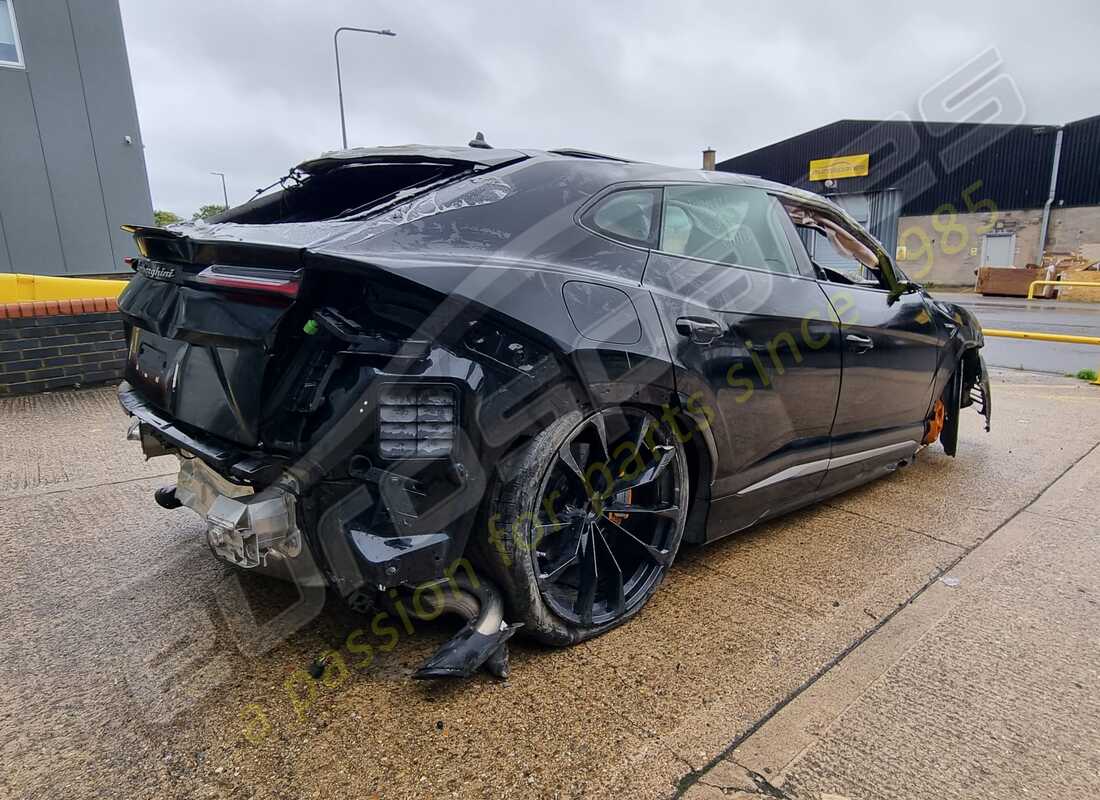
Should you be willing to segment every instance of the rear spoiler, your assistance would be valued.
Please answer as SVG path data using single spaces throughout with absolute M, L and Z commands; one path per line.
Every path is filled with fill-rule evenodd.
M 140 254 L 145 259 L 198 264 L 226 263 L 235 265 L 295 269 L 301 268 L 304 252 L 301 247 L 263 243 L 213 241 L 198 239 L 188 235 L 160 227 L 128 224 L 120 227 L 133 235 Z
M 120 227 L 125 232 L 135 235 L 148 236 L 157 236 L 165 238 L 185 238 L 182 234 L 160 227 L 128 224 L 125 224 Z

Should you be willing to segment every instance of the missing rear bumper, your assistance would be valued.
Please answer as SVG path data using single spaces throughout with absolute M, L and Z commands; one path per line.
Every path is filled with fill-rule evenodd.
M 296 501 L 291 493 L 279 487 L 270 487 L 257 494 L 249 487 L 231 483 L 198 459 L 181 457 L 180 471 L 174 494 L 176 501 L 198 513 L 207 523 L 207 542 L 217 557 L 242 568 L 251 569 L 265 566 L 270 556 L 294 558 L 302 553 L 302 536 L 296 521 Z

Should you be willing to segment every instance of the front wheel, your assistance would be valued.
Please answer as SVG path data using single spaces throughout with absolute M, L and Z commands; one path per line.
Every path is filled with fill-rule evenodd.
M 502 586 L 513 619 L 524 622 L 526 633 L 548 644 L 565 645 L 595 636 L 633 617 L 649 599 L 663 580 L 677 552 L 685 526 L 689 494 L 687 461 L 683 445 L 668 425 L 641 408 L 625 407 L 605 410 L 585 416 L 577 412 L 556 421 L 511 458 L 491 490 L 484 516 L 486 535 L 480 542 L 484 560 Z

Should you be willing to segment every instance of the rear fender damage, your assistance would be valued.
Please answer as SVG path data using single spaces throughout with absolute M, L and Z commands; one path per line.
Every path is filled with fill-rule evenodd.
M 618 291 L 630 319 L 607 333 L 573 317 L 588 304 L 600 312 L 606 293 L 586 295 L 566 308 L 565 275 L 524 267 L 514 259 L 431 254 L 383 260 L 365 252 L 317 253 L 281 238 L 260 245 L 232 235 L 244 222 L 225 220 L 188 233 L 137 231 L 144 260 L 161 259 L 184 298 L 200 270 L 216 263 L 293 270 L 302 277 L 293 303 L 235 292 L 218 299 L 235 313 L 197 318 L 198 303 L 138 303 L 138 292 L 168 291 L 161 276 L 138 275 L 122 310 L 150 351 L 127 376 L 141 391 L 119 393 L 128 411 L 141 414 L 143 436 L 196 455 L 236 489 L 255 489 L 255 496 L 217 490 L 214 500 L 200 502 L 185 475 L 166 501 L 188 505 L 206 520 L 210 544 L 219 558 L 260 572 L 282 560 L 281 546 L 300 529 L 303 558 L 313 555 L 324 580 L 350 602 L 421 586 L 463 555 L 473 521 L 466 506 L 484 494 L 480 481 L 516 442 L 569 408 L 642 401 L 642 391 L 662 387 L 655 404 L 669 403 L 675 388 L 666 344 L 656 319 L 642 327 L 639 317 L 654 314 L 650 304 L 630 300 L 631 289 Z M 378 445 L 380 390 L 389 382 L 445 383 L 459 391 L 454 413 L 459 423 L 451 464 L 392 464 Z M 501 598 L 491 584 L 483 581 L 447 590 L 432 610 L 460 614 L 468 624 L 416 673 L 421 678 L 469 676 L 483 661 L 494 675 L 507 675 L 506 641 L 516 630 L 504 622 Z M 453 204 L 424 199 L 416 209 L 447 213 L 503 199 L 509 189 L 482 175 L 476 195 L 458 194 Z M 196 408 L 175 386 L 195 387 L 198 372 L 221 402 Z M 371 501 L 359 509 L 344 504 L 329 526 L 320 521 L 353 485 Z M 236 373 L 225 367 L 247 345 L 254 357 Z M 246 332 L 221 328 L 236 315 L 258 323 Z M 629 354 L 606 353 L 605 340 L 630 339 Z M 294 489 L 285 496 L 271 486 L 292 480 Z M 176 350 L 152 336 L 186 343 Z M 383 231 L 360 229 L 372 241 Z M 630 260 L 639 273 L 645 258 Z M 205 351 L 220 356 L 201 362 Z
M 170 491 L 172 507 L 186 506 L 206 521 L 208 545 L 217 557 L 240 567 L 299 581 L 304 578 L 325 583 L 314 567 L 303 575 L 298 561 L 314 565 L 298 528 L 295 494 L 275 484 L 256 494 L 250 488 L 229 482 L 197 458 L 180 456 L 181 466 L 177 483 Z M 509 673 L 507 642 L 521 626 L 505 622 L 503 598 L 493 584 L 481 576 L 454 574 L 419 585 L 414 592 L 413 607 L 418 616 L 428 621 L 445 614 L 458 614 L 467 623 L 413 674 L 416 679 L 469 678 L 483 665 L 492 675 L 504 679 Z

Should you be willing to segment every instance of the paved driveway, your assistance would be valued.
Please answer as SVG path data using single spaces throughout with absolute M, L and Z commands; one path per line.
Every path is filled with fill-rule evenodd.
M 1007 374 L 995 377 L 994 433 L 982 433 L 977 415 L 967 414 L 957 460 L 931 448 L 910 468 L 862 489 L 703 549 L 684 550 L 668 582 L 635 622 L 568 651 L 516 643 L 511 679 L 425 684 L 410 679 L 411 671 L 456 628 L 445 620 L 403 636 L 389 653 L 371 633 L 355 641 L 375 644 L 371 660 L 342 646 L 363 620 L 334 607 L 284 643 L 261 655 L 241 652 L 216 598 L 241 585 L 258 620 L 272 619 L 289 600 L 283 589 L 247 576 L 241 583 L 207 553 L 196 517 L 152 505 L 152 490 L 169 481 L 170 460 L 142 461 L 136 446 L 123 441 L 126 423 L 107 389 L 0 401 L 0 572 L 6 579 L 0 614 L 0 797 L 298 797 L 671 796 L 744 734 L 859 644 L 891 613 L 944 573 L 1100 442 L 1100 390 L 1071 381 Z M 318 653 L 337 647 L 346 670 L 331 669 L 322 683 L 309 680 L 303 671 Z

